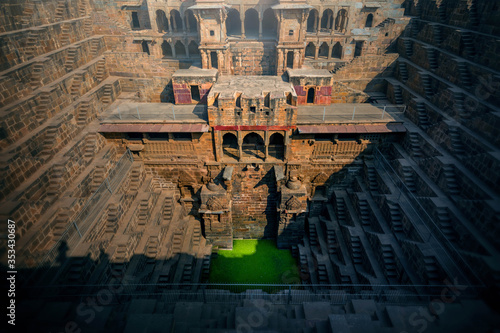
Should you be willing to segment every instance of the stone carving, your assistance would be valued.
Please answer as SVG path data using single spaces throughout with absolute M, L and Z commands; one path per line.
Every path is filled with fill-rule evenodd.
M 327 182 L 329 177 L 323 172 L 322 172 L 315 176 L 315 177 L 312 182 L 312 183 L 319 184 L 323 184 Z
M 212 211 L 220 211 L 225 209 L 225 205 L 223 201 L 220 199 L 216 197 L 211 197 L 207 202 L 206 204 L 208 209 Z
M 297 210 L 301 208 L 302 206 L 301 202 L 294 196 L 292 196 L 285 204 L 285 208 L 288 210 Z
M 288 181 L 286 186 L 290 189 L 296 190 L 300 188 L 301 184 L 301 182 L 294 176 Z

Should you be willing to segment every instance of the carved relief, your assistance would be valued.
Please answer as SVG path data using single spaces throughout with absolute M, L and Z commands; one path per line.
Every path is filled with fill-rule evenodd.
M 294 196 L 292 196 L 285 204 L 286 209 L 289 210 L 297 210 L 301 208 L 302 206 L 301 202 Z
M 225 209 L 225 205 L 223 201 L 223 200 L 220 199 L 215 197 L 211 197 L 207 202 L 206 204 L 208 209 L 212 211 L 220 211 Z
M 312 182 L 312 183 L 319 184 L 323 184 L 327 182 L 329 178 L 324 172 L 322 172 L 315 176 L 315 177 Z

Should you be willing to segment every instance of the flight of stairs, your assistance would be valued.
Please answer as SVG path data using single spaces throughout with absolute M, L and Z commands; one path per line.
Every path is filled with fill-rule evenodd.
M 410 166 L 403 166 L 402 169 L 403 176 L 406 187 L 408 188 L 410 192 L 414 193 L 416 192 L 416 188 L 414 172 L 412 167 Z
M 391 222 L 391 229 L 395 232 L 401 232 L 403 231 L 402 218 L 399 208 L 396 204 L 388 203 L 389 210 Z
M 420 140 L 418 134 L 413 132 L 410 132 L 409 134 L 408 132 L 410 144 L 410 148 L 413 155 L 413 157 L 418 158 L 422 157 L 422 150 Z
M 362 253 L 361 242 L 359 236 L 351 236 L 351 257 L 354 265 L 355 264 L 362 264 L 363 260 L 362 259 Z
M 397 270 L 396 263 L 393 251 L 391 246 L 387 244 L 383 244 L 381 245 L 383 264 L 385 274 L 388 279 L 393 279 L 397 278 Z

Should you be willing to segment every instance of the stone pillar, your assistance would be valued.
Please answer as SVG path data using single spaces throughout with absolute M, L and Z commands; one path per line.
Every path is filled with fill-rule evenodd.
M 172 54 L 173 58 L 177 58 L 176 57 L 175 45 L 174 45 L 171 43 L 169 43 L 171 47 L 172 51 Z
M 186 26 L 185 30 L 188 31 L 190 31 L 190 26 L 189 21 L 187 17 L 187 14 L 185 14 L 184 21 Z
M 225 63 L 224 59 L 224 55 L 222 51 L 221 50 L 217 50 L 217 55 L 218 69 L 221 73 L 223 71 L 224 67 L 224 63 Z
M 317 45 L 315 45 L 315 53 L 314 60 L 318 60 L 319 52 L 319 46 Z
M 262 21 L 263 17 L 262 17 L 263 15 L 261 11 L 259 11 L 259 38 L 262 38 Z
M 327 29 L 331 30 L 333 25 L 332 20 L 331 22 L 332 14 L 329 13 L 328 15 L 327 28 Z
M 329 49 L 328 54 L 328 58 L 330 61 L 332 52 L 333 46 L 334 45 L 329 45 L 328 51 Z
M 173 31 L 173 23 L 172 16 L 168 17 L 171 19 L 168 20 L 169 26 L 169 33 L 173 33 L 174 29 Z
M 320 17 L 318 12 L 315 12 L 316 34 L 319 35 L 320 29 Z
M 300 68 L 300 61 L 299 57 L 300 53 L 299 50 L 295 49 L 293 52 L 294 57 L 293 60 L 293 69 Z
M 182 28 L 184 34 L 185 34 L 187 33 L 186 28 L 185 21 L 185 17 L 184 20 L 181 16 Z
M 244 9 L 241 5 L 240 8 L 240 12 L 241 30 L 241 36 L 244 40 L 245 36 L 245 29 L 244 25 L 245 15 Z
M 242 143 L 243 139 L 241 131 L 238 131 L 237 133 L 238 145 L 239 153 L 238 160 L 241 161 L 242 159 L 243 154 L 242 151 Z
M 276 66 L 277 70 L 277 74 L 281 74 L 280 70 L 282 69 L 283 65 L 283 51 L 282 49 L 278 49 L 277 62 Z
M 208 63 L 206 64 L 208 65 L 207 68 L 210 69 L 212 68 L 211 54 L 210 50 L 205 51 L 207 52 Z
M 202 63 L 202 68 L 204 69 L 208 69 L 208 59 L 207 54 L 205 50 L 200 50 L 200 52 Z
M 185 43 L 184 44 L 186 55 L 187 58 L 190 58 L 189 52 L 188 45 L 189 44 Z
M 269 151 L 268 153 L 269 143 L 269 132 L 267 131 L 265 131 L 265 160 L 267 163 L 269 156 Z

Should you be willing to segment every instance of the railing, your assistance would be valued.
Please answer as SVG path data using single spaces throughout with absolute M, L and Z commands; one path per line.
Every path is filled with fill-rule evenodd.
M 379 150 L 378 148 L 374 148 L 374 156 L 377 163 L 392 177 L 389 177 L 398 190 L 400 191 L 398 201 L 402 201 L 406 198 L 407 202 L 415 213 L 423 222 L 429 233 L 436 237 L 440 244 L 440 246 L 444 245 L 447 249 L 442 249 L 448 258 L 449 262 L 456 266 L 458 274 L 463 276 L 463 281 L 469 281 L 463 274 L 466 272 L 475 279 L 475 283 L 483 284 L 482 280 L 480 279 L 462 256 L 453 243 L 446 237 L 432 217 L 427 212 L 420 202 L 420 199 L 413 194 L 404 183 L 385 157 Z M 452 253 L 453 258 L 451 258 L 449 253 Z M 404 197 L 400 195 L 404 193 Z
M 132 297 L 159 299 L 167 303 L 175 303 L 181 301 L 212 303 L 227 303 L 236 304 L 246 299 L 257 299 L 269 302 L 273 304 L 296 304 L 321 301 L 341 305 L 355 299 L 371 299 L 381 303 L 390 304 L 420 304 L 443 298 L 449 290 L 447 285 L 354 285 L 350 284 L 320 285 L 258 284 L 127 284 L 119 281 L 112 284 L 88 285 L 60 285 L 37 287 L 29 287 L 22 290 L 29 295 L 34 295 L 38 298 L 56 298 L 60 300 L 83 299 L 101 294 L 105 292 L 112 294 L 117 302 Z M 478 294 L 484 288 L 475 286 L 456 286 L 460 293 L 460 299 L 467 299 L 476 298 Z
M 338 103 L 322 107 L 318 105 L 301 105 L 298 109 L 297 119 L 298 123 L 307 123 L 356 122 L 390 122 L 396 120 L 392 115 L 403 115 L 406 111 L 406 105 L 396 105 L 392 104 L 388 105 L 379 105 L 368 103 L 359 103 L 355 105 L 343 104 Z
M 127 173 L 133 161 L 133 157 L 130 151 L 127 149 L 126 153 L 120 158 L 113 169 L 109 172 L 108 176 L 98 188 L 90 197 L 82 208 L 77 216 L 68 225 L 66 229 L 62 234 L 60 238 L 41 259 L 37 259 L 37 265 L 34 269 L 32 276 L 36 274 L 39 269 L 52 267 L 60 255 L 62 250 L 68 249 L 71 251 L 65 255 L 69 256 L 85 234 L 104 207 L 106 203 L 111 196 L 117 189 L 124 177 Z

